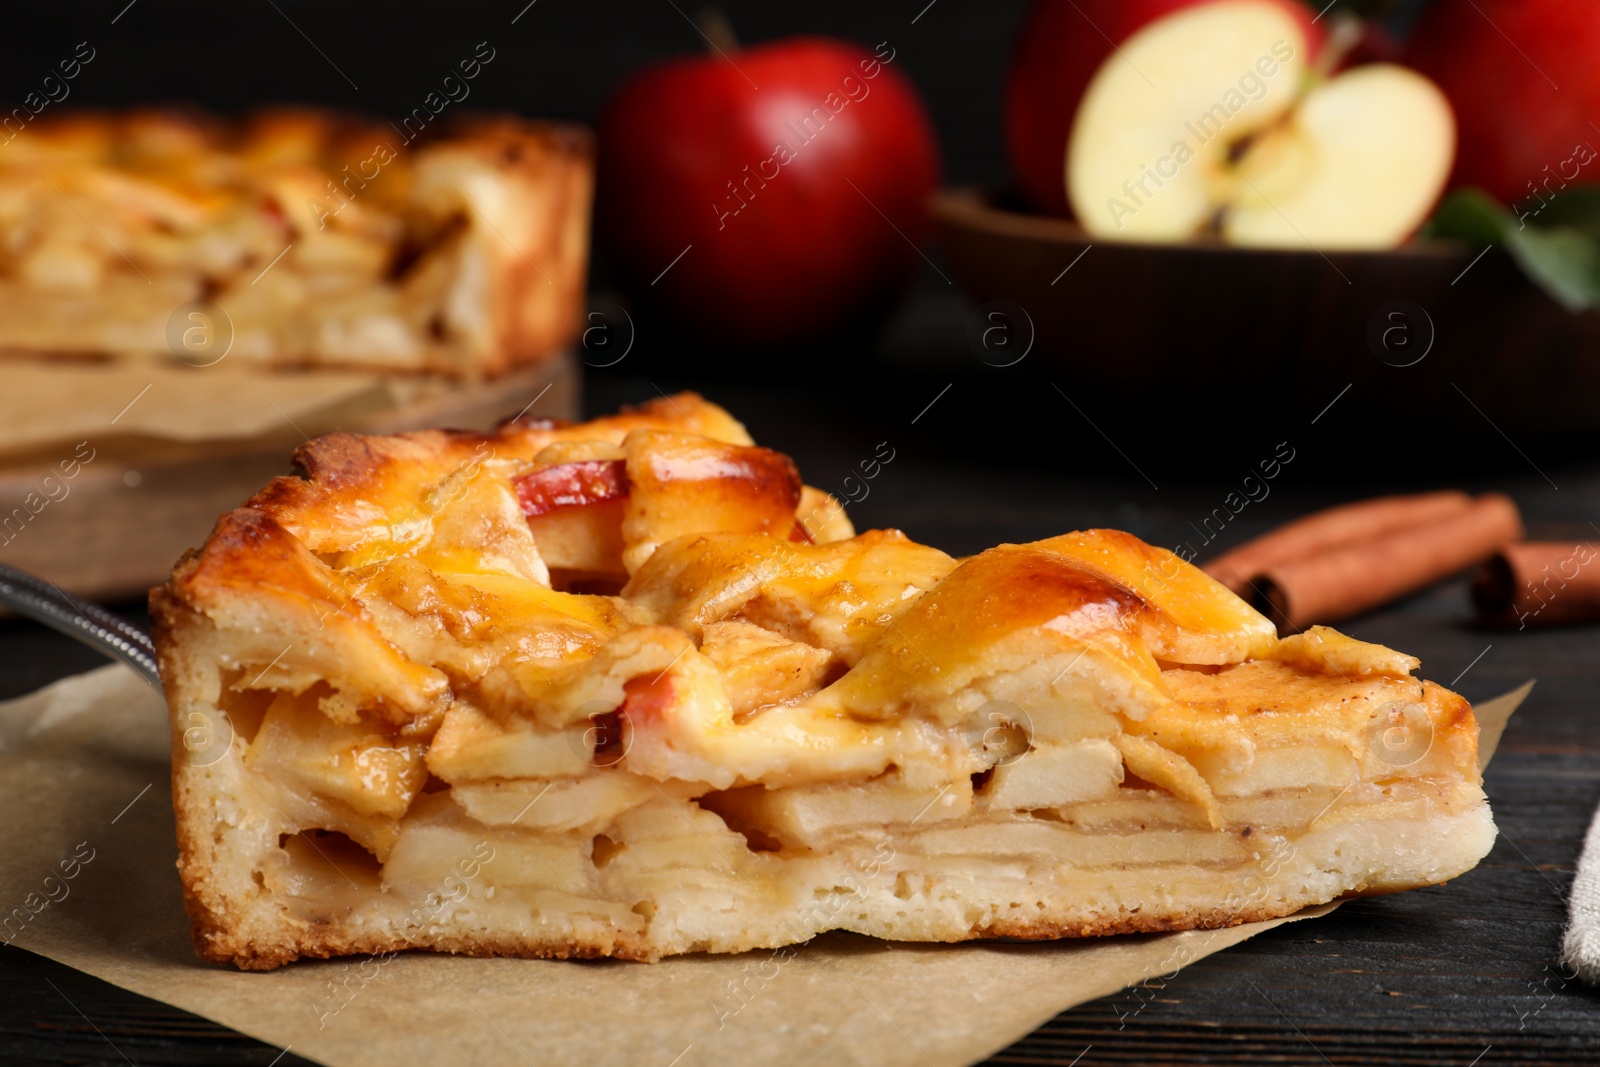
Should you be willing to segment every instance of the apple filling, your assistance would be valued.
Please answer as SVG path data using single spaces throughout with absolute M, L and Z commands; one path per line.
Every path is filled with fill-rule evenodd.
M 1489 841 L 1480 788 L 1460 771 L 1473 752 L 1457 698 L 1409 677 L 1410 660 L 1325 632 L 1295 644 L 1235 631 L 1210 642 L 1174 629 L 1164 651 L 1265 644 L 1261 658 L 1215 668 L 1110 663 L 1093 623 L 1109 609 L 1106 599 L 1037 603 L 1037 588 L 1054 578 L 1081 581 L 1037 549 L 973 559 L 964 573 L 946 556 L 885 533 L 817 547 L 756 534 L 686 536 L 659 546 L 617 599 L 529 589 L 481 635 L 499 658 L 472 682 L 456 673 L 443 715 L 395 722 L 319 682 L 297 692 L 236 687 L 219 700 L 264 708 L 231 772 L 232 789 L 264 822 L 260 850 L 251 856 L 261 905 L 311 928 L 385 933 L 402 945 L 454 946 L 445 929 L 534 952 L 640 955 L 781 945 L 835 927 L 902 939 L 1026 931 L 1041 923 L 1069 932 L 1211 924 L 1444 877 Z M 971 581 L 1008 601 L 976 616 L 959 644 L 931 633 Z M 914 647 L 924 637 L 938 667 L 891 655 L 900 670 L 934 688 L 931 700 L 874 660 L 893 639 Z M 513 629 L 573 626 L 586 635 L 553 656 Z M 917 703 L 903 715 L 858 704 L 887 681 Z M 1371 740 L 1394 727 L 1429 731 L 1428 746 L 1393 751 Z M 1028 611 L 1054 612 L 1043 643 Z M 1102 557 L 1123 544 L 1078 544 Z M 1033 680 L 1042 662 L 1058 684 Z
M 449 887 L 447 904 L 431 920 L 534 937 L 553 926 L 652 940 L 670 935 L 680 950 L 724 950 L 782 944 L 834 928 L 891 936 L 939 939 L 951 914 L 970 926 L 1002 930 L 1022 919 L 1041 921 L 1071 899 L 1086 932 L 1146 908 L 1161 916 L 1178 907 L 1206 922 L 1228 921 L 1241 910 L 1287 910 L 1348 892 L 1381 892 L 1449 874 L 1450 854 L 1485 847 L 1480 791 L 1454 774 L 1448 747 L 1405 767 L 1354 755 L 1343 742 L 1252 745 L 1273 729 L 1232 737 L 1278 780 L 1343 761 L 1343 782 L 1309 783 L 1215 797 L 1222 828 L 1214 827 L 1204 805 L 1134 775 L 1112 737 L 1029 745 L 1015 757 L 984 768 L 981 745 L 959 769 L 937 760 L 907 761 L 875 775 L 773 787 L 752 782 L 723 790 L 630 772 L 627 756 L 609 766 L 594 759 L 605 735 L 592 729 L 534 731 L 518 740 L 514 765 L 507 764 L 507 728 L 480 722 L 469 737 L 436 736 L 427 764 L 451 775 L 447 788 L 412 790 L 419 769 L 377 772 L 379 801 L 354 800 L 352 791 L 374 781 L 360 759 L 330 759 L 326 720 L 313 702 L 278 700 L 245 758 L 252 788 L 275 791 L 274 811 L 338 833 L 300 830 L 267 859 L 267 888 L 289 900 L 289 912 L 312 923 L 399 923 L 413 939 L 427 936 L 401 919 Z M 316 771 L 294 777 L 273 761 L 287 721 L 298 722 L 295 764 Z M 1302 678 L 1274 689 L 1278 696 L 1315 702 L 1323 679 Z M 353 734 L 355 748 L 335 745 L 337 754 L 394 751 Z M 1465 835 L 1458 848 L 1435 845 L 1441 829 Z M 1342 700 L 1361 700 L 1365 683 L 1347 683 Z M 276 718 L 289 705 L 301 709 L 294 719 Z M 1130 723 L 1096 721 L 1090 732 Z M 951 736 L 945 755 L 966 745 Z M 516 768 L 539 777 L 507 777 Z
M 804 500 L 801 479 L 788 457 L 765 449 L 667 433 L 638 431 L 618 446 L 605 442 L 561 442 L 536 454 L 533 469 L 515 478 L 515 491 L 542 558 L 549 566 L 554 587 L 616 591 L 664 539 L 704 530 L 763 533 L 799 540 L 816 539 L 798 512 Z M 827 540 L 852 532 L 834 508 L 819 524 L 819 533 Z
M 258 365 L 333 365 L 476 374 L 543 357 L 569 336 L 571 307 L 584 269 L 587 162 L 580 140 L 527 124 L 481 122 L 452 139 L 409 145 L 386 126 L 371 127 L 313 112 L 266 112 L 238 129 L 166 112 L 39 121 L 0 158 L 0 298 L 10 310 L 0 325 L 0 349 L 31 354 L 176 358 L 206 366 L 228 357 Z
M 811 506 L 790 463 L 702 409 L 668 418 L 658 409 L 603 425 L 502 429 L 485 456 L 463 437 L 329 439 L 302 452 L 306 479 L 285 479 L 230 516 L 154 599 L 173 720 L 180 868 L 202 955 L 264 969 L 298 957 L 421 948 L 468 953 L 638 958 L 785 945 L 837 928 L 898 940 L 1068 936 L 1218 925 L 1285 914 L 1311 903 L 1441 881 L 1473 866 L 1494 836 L 1476 769 L 1476 727 L 1465 700 L 1411 676 L 1415 660 L 1323 629 L 1280 641 L 1269 622 L 1200 571 L 1123 533 L 1092 531 L 989 550 L 961 562 L 890 529 L 852 536 L 836 504 Z M 381 485 L 351 483 L 355 459 L 386 472 Z M 195 720 L 218 724 L 216 745 L 190 745 Z M 457 451 L 419 460 L 442 442 Z

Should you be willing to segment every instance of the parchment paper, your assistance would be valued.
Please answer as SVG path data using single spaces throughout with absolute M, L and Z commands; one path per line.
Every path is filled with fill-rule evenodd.
M 165 707 L 158 693 L 124 667 L 115 665 L 67 679 L 0 708 L 0 908 L 0 938 L 134 991 L 194 1012 L 308 1058 L 339 1067 L 448 1064 L 685 1067 L 713 1064 L 862 1064 L 940 1067 L 970 1063 L 1010 1044 L 1066 1008 L 1165 973 L 1286 922 L 1326 914 L 1332 905 L 1284 919 L 1223 930 L 1026 944 L 905 945 L 846 935 L 824 936 L 791 952 L 676 958 L 656 964 L 475 959 L 404 953 L 381 965 L 365 958 L 297 964 L 256 975 L 201 963 L 191 950 L 176 871 Z M 1486 761 L 1508 717 L 1530 689 L 1478 705 Z
M 301 438 L 286 422 L 313 436 L 354 417 L 398 406 L 428 393 L 447 390 L 451 384 L 433 379 L 326 370 L 271 372 L 225 362 L 205 368 L 158 364 L 47 362 L 8 360 L 0 364 L 0 459 L 90 438 L 103 441 L 110 434 L 188 442 L 240 441 L 287 433 L 296 441 Z

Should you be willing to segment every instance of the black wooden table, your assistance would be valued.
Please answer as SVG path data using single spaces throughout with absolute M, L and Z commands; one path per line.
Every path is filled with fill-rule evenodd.
M 1069 1010 L 994 1058 L 996 1063 L 1435 1064 L 1600 1063 L 1600 1003 L 1556 962 L 1566 894 L 1587 822 L 1600 799 L 1600 625 L 1524 632 L 1481 629 L 1471 622 L 1462 579 L 1344 625 L 1350 634 L 1419 655 L 1425 674 L 1481 701 L 1536 677 L 1534 693 L 1512 722 L 1486 779 L 1502 837 L 1482 865 L 1449 885 L 1349 903 L 1327 918 L 1288 925 L 1186 967 L 1179 975 Z M 1204 521 L 1255 462 L 1288 440 L 1296 455 L 1265 500 L 1249 505 L 1214 543 L 1225 546 L 1315 507 L 1376 493 L 1450 486 L 1507 491 L 1520 502 L 1535 536 L 1557 539 L 1593 536 L 1600 517 L 1600 454 L 1579 444 L 1504 439 L 1486 425 L 1480 434 L 1440 441 L 1425 428 L 1373 427 L 1347 399 L 1318 415 L 1328 397 L 1288 397 L 1269 414 L 1196 406 L 1191 419 L 1082 391 L 1060 372 L 985 369 L 901 337 L 887 362 L 846 357 L 801 381 L 775 368 L 744 367 L 745 374 L 778 372 L 783 384 L 734 386 L 639 365 L 626 376 L 593 379 L 588 406 L 595 412 L 682 386 L 687 376 L 746 420 L 759 441 L 794 454 L 809 482 L 853 498 L 858 527 L 893 525 L 956 554 L 1091 526 L 1117 526 L 1165 546 L 1200 542 Z M 290 1065 L 297 1057 L 22 951 L 0 948 L 0 1061 L 8 1063 Z M 97 657 L 28 622 L 0 622 L 0 695 L 13 695 L 98 664 Z M 875 479 L 845 482 L 882 442 L 895 452 Z

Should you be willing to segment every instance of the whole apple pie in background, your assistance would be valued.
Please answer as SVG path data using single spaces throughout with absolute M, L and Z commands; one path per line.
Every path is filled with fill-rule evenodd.
M 482 117 L 455 123 L 438 135 L 309 110 L 279 109 L 236 123 L 172 111 L 78 112 L 34 122 L 0 157 L 0 354 L 172 359 L 191 323 L 184 311 L 198 301 L 225 313 L 232 336 L 229 360 L 259 366 L 331 366 L 478 376 L 545 359 L 571 341 L 583 302 L 592 178 L 592 144 L 585 130 L 502 117 Z
M 893 529 L 856 534 L 835 500 L 803 485 L 788 458 L 758 447 L 725 411 L 686 394 L 582 425 L 509 424 L 493 432 L 320 437 L 298 451 L 299 468 L 227 516 L 151 598 L 173 726 L 179 866 L 197 948 L 205 958 L 265 970 L 303 956 L 424 949 L 485 955 L 657 957 L 787 945 L 835 928 L 897 940 L 1041 938 L 1212 927 L 1278 916 L 1350 894 L 1387 892 L 1444 881 L 1473 867 L 1495 837 L 1477 766 L 1477 724 L 1465 699 L 1412 675 L 1416 659 L 1323 629 L 1279 640 L 1268 621 L 1199 570 L 1122 532 L 1091 530 L 954 559 Z

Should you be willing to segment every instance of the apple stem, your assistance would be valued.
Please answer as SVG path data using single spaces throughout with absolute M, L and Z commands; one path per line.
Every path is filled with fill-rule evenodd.
M 714 51 L 725 56 L 739 51 L 739 44 L 730 22 L 724 13 L 716 7 L 706 7 L 697 12 L 694 21 Z
M 1332 27 L 1311 73 L 1318 80 L 1327 78 L 1343 61 L 1350 51 L 1360 43 L 1365 27 L 1360 17 L 1341 12 L 1332 19 Z

